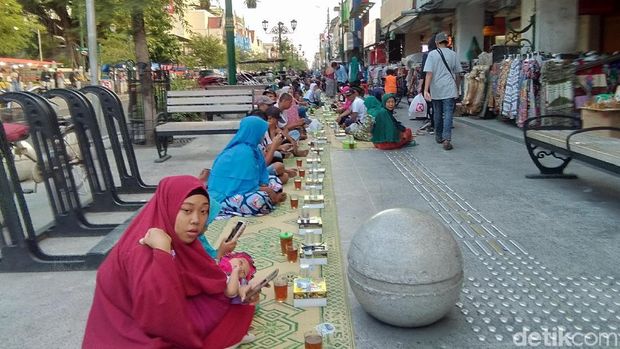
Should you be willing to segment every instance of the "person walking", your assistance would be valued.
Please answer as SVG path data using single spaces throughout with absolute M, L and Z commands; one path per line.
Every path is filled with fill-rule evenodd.
M 425 81 L 424 94 L 425 100 L 432 100 L 435 129 L 435 138 L 437 142 L 443 144 L 444 150 L 451 150 L 453 147 L 451 142 L 452 138 L 451 135 L 454 111 L 456 99 L 459 95 L 460 75 L 462 69 L 457 59 L 456 53 L 447 47 L 448 41 L 448 37 L 445 33 L 441 32 L 435 36 L 435 41 L 437 45 L 437 49 L 430 52 L 424 66 L 423 70 L 426 74 Z
M 336 94 L 336 69 L 338 66 L 336 62 L 332 62 L 330 66 L 328 66 L 325 70 L 325 87 L 326 95 L 331 98 L 334 98 Z

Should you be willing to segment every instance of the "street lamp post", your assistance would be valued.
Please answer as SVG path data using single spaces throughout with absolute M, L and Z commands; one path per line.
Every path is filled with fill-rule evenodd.
M 236 70 L 236 59 L 235 55 L 234 34 L 234 21 L 232 7 L 232 0 L 226 0 L 225 19 L 226 44 L 227 50 L 228 76 L 228 81 L 229 85 L 237 85 Z
M 262 25 L 265 32 L 271 34 L 277 34 L 278 38 L 279 58 L 282 59 L 282 34 L 290 34 L 294 32 L 297 26 L 297 22 L 294 18 L 291 22 L 291 29 L 287 28 L 280 20 L 277 24 L 277 26 L 275 26 L 268 31 L 268 20 L 262 20 Z M 283 62 L 281 61 L 279 65 L 281 72 L 283 69 Z

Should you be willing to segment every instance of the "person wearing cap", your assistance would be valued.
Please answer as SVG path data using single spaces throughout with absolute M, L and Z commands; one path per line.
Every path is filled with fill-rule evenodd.
M 336 103 L 336 113 L 341 114 L 348 110 L 349 109 L 352 102 L 352 101 L 347 98 L 346 97 L 347 92 L 350 90 L 350 86 L 345 86 L 341 88 L 339 95 L 344 100 Z
M 445 33 L 441 32 L 435 35 L 435 41 L 437 45 L 437 49 L 429 53 L 428 57 L 423 70 L 426 71 L 424 96 L 426 100 L 432 100 L 435 125 L 435 138 L 437 142 L 442 144 L 445 150 L 451 150 L 453 147 L 451 142 L 452 138 L 451 136 L 454 110 L 460 84 L 460 76 L 459 74 L 462 70 L 457 58 L 456 53 L 447 47 L 448 41 L 448 37 Z
M 354 87 L 346 91 L 345 95 L 351 102 L 349 109 L 341 114 L 337 119 L 337 122 L 342 126 L 347 127 L 354 123 L 358 122 L 363 122 L 367 112 L 363 99 L 360 97 L 363 93 L 359 87 Z
M 266 96 L 276 103 L 278 99 L 277 100 L 277 95 L 275 91 L 272 89 L 267 89 L 261 94 L 264 96 Z
M 256 104 L 256 108 L 249 112 L 248 115 L 249 116 L 251 115 L 258 116 L 267 121 L 267 117 L 266 113 L 267 109 L 272 106 L 276 103 L 272 99 L 265 95 L 261 95 L 256 99 L 255 104 Z

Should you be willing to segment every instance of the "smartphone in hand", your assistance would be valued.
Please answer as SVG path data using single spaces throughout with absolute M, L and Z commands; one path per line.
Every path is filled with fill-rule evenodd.
M 258 284 L 254 286 L 249 289 L 245 296 L 245 299 L 250 299 L 260 292 L 262 288 L 267 286 L 278 274 L 279 273 L 279 269 L 277 268 L 268 275 Z
M 243 221 L 239 221 L 232 230 L 231 232 L 225 241 L 229 242 L 234 239 L 240 237 L 244 231 L 247 225 L 247 223 Z

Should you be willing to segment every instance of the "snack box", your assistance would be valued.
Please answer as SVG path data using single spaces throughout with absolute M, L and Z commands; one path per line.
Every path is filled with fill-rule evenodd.
M 327 288 L 325 279 L 321 278 L 317 279 L 303 278 L 295 278 L 293 282 L 293 305 L 300 308 L 309 307 L 323 307 L 327 305 Z
M 307 170 L 309 174 L 317 173 L 318 174 L 325 174 L 326 170 L 325 168 L 311 168 Z
M 313 179 L 309 177 L 306 177 L 306 185 L 320 185 L 322 186 L 324 179 L 323 177 L 319 178 Z
M 312 243 L 310 244 L 302 244 L 299 254 L 299 261 L 300 265 L 326 265 L 327 261 L 328 249 L 326 243 Z
M 313 217 L 305 218 L 299 217 L 297 221 L 300 227 L 312 229 L 313 228 L 321 228 L 322 226 L 322 218 L 320 217 Z
M 304 204 L 324 204 L 324 195 L 304 195 Z

